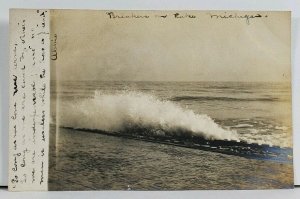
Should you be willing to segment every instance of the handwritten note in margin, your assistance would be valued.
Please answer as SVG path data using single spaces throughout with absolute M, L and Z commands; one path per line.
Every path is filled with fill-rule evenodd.
M 48 184 L 48 154 L 49 132 L 50 90 L 50 59 L 49 10 L 25 10 L 12 9 L 10 12 L 10 57 L 9 98 L 10 96 L 9 119 L 9 191 L 42 190 L 47 190 Z

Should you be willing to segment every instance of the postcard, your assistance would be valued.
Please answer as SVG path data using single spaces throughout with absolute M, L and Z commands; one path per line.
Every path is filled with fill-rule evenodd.
M 11 9 L 10 14 L 10 67 L 9 190 L 13 191 L 115 190 L 160 190 L 273 189 L 294 188 L 293 170 L 291 102 L 291 13 L 287 11 L 208 11 L 184 10 L 179 11 L 97 10 L 39 10 Z

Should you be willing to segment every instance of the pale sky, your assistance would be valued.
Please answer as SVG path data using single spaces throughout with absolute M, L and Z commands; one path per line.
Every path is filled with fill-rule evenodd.
M 51 12 L 51 34 L 57 33 L 58 60 L 52 63 L 52 68 L 56 67 L 56 73 L 61 80 L 121 80 L 144 81 L 290 81 L 290 12 L 247 12 L 223 11 L 215 12 L 197 11 L 189 12 L 183 11 L 179 12 L 183 17 L 187 13 L 195 15 L 196 18 L 175 19 L 173 14 L 177 11 L 155 11 L 132 12 L 137 15 L 149 15 L 151 18 L 142 18 L 110 19 L 105 11 L 91 11 L 57 10 Z M 236 12 L 238 16 L 262 14 L 260 18 L 251 19 L 247 25 L 246 19 L 221 19 L 211 18 L 211 14 L 216 14 L 224 16 L 235 15 Z M 131 11 L 115 11 L 120 17 L 125 15 L 132 16 Z M 165 19 L 154 15 L 168 15 Z

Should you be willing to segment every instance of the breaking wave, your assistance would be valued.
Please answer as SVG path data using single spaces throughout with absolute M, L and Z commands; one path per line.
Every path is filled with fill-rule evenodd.
M 205 114 L 196 114 L 191 110 L 183 109 L 178 105 L 170 101 L 163 101 L 151 95 L 142 93 L 132 92 L 127 92 L 112 94 L 106 94 L 96 91 L 94 97 L 90 98 L 64 102 L 60 103 L 60 112 L 59 125 L 63 127 L 68 127 L 84 129 L 95 129 L 110 132 L 128 132 L 134 129 L 148 129 L 144 132 L 151 134 L 164 136 L 164 134 L 178 136 L 196 136 L 211 140 L 230 140 L 239 141 L 238 134 L 234 131 L 224 129 L 214 122 L 214 120 Z
M 109 94 L 96 91 L 93 97 L 73 100 L 62 100 L 60 103 L 58 118 L 59 126 L 77 129 L 95 130 L 134 136 L 140 135 L 145 137 L 150 136 L 155 136 L 177 138 L 203 138 L 207 140 L 223 140 L 239 142 L 245 142 L 250 144 L 254 144 L 285 147 L 289 146 L 285 138 L 281 139 L 278 135 L 269 134 L 263 135 L 257 132 L 242 133 L 238 133 L 237 130 L 253 127 L 253 125 L 243 123 L 233 126 L 224 128 L 218 124 L 211 118 L 204 114 L 196 114 L 193 110 L 185 109 L 174 102 L 166 100 L 161 100 L 156 97 L 149 94 L 135 92 L 131 91 Z

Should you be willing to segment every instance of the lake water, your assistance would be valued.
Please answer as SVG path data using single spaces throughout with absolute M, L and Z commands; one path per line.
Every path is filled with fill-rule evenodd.
M 190 189 L 246 189 L 287 188 L 293 186 L 293 176 L 291 144 L 291 119 L 290 88 L 288 84 L 270 83 L 212 82 L 120 82 L 86 81 L 69 81 L 67 82 L 52 82 L 51 93 L 51 108 L 50 157 L 49 186 L 50 190 L 79 190 L 104 189 L 159 190 Z M 146 137 L 169 137 L 179 140 L 186 136 L 190 141 L 199 137 L 208 140 L 221 140 L 225 142 L 230 141 L 234 143 L 247 143 L 254 146 L 267 145 L 271 151 L 273 147 L 282 149 L 282 154 L 287 157 L 279 162 L 267 157 L 262 159 L 242 156 L 184 147 L 185 143 L 178 146 L 152 141 L 148 143 Z M 138 136 L 143 136 L 143 140 L 131 139 Z M 110 133 L 117 133 L 119 136 L 110 136 Z

